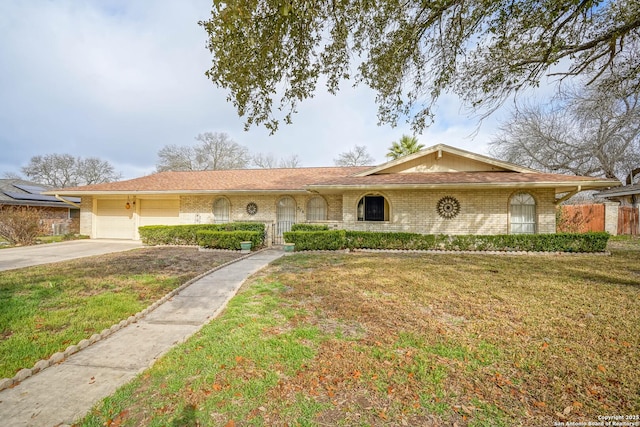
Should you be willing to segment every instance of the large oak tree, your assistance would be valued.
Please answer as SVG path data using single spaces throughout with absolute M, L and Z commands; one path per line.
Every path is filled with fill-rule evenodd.
M 638 92 L 640 71 L 640 3 L 636 0 L 509 0 L 372 1 L 352 0 L 214 0 L 210 19 L 199 23 L 208 33 L 208 47 L 212 55 L 212 66 L 206 73 L 213 83 L 225 89 L 247 127 L 261 123 L 275 133 L 280 122 L 290 122 L 299 102 L 314 95 L 320 82 L 324 82 L 329 92 L 336 93 L 342 81 L 349 80 L 370 86 L 377 94 L 379 122 L 393 124 L 405 118 L 417 132 L 431 123 L 437 99 L 446 92 L 456 94 L 470 107 L 488 114 L 511 95 L 526 87 L 537 86 L 546 75 L 572 76 L 593 73 L 592 85 L 605 86 L 623 80 Z

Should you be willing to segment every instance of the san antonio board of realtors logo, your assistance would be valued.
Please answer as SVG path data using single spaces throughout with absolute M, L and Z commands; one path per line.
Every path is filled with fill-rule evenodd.
M 442 217 L 446 219 L 450 219 L 455 217 L 459 213 L 460 209 L 460 204 L 456 198 L 449 196 L 447 196 L 440 199 L 437 204 L 437 208 L 438 214 Z

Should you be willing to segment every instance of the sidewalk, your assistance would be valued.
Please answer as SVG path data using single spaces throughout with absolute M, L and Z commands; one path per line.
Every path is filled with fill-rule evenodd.
M 38 426 L 49 427 L 69 425 L 87 413 L 93 405 L 135 377 L 175 345 L 184 341 L 221 312 L 247 278 L 284 254 L 279 250 L 271 249 L 260 252 L 224 267 L 198 280 L 136 322 L 132 323 L 109 336 L 72 355 L 61 363 L 50 367 L 28 378 L 14 387 L 0 391 L 0 425 L 5 427 L 20 426 Z

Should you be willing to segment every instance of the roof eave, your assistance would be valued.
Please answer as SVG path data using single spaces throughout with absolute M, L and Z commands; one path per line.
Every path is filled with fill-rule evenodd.
M 604 193 L 604 192 L 597 193 L 596 196 L 605 197 L 603 198 L 613 197 L 617 197 L 630 196 L 640 194 L 640 190 L 636 189 L 635 191 L 628 191 L 612 192 L 608 192 Z
M 227 194 L 261 194 L 306 193 L 307 189 L 286 189 L 264 190 L 257 189 L 245 190 L 219 190 L 164 190 L 160 191 L 156 190 L 114 190 L 92 191 L 69 191 L 43 192 L 42 194 L 50 195 L 73 196 L 81 197 L 84 196 L 118 196 L 162 195 L 204 195 Z
M 310 185 L 306 187 L 309 191 L 332 191 L 359 190 L 407 190 L 420 189 L 424 190 L 437 189 L 454 189 L 467 188 L 471 187 L 475 189 L 494 188 L 555 188 L 557 192 L 561 192 L 578 187 L 583 191 L 601 188 L 607 188 L 615 185 L 615 183 L 598 181 L 586 181 L 582 182 L 521 182 L 477 183 L 427 183 L 409 184 L 349 185 Z
M 57 203 L 55 202 L 42 202 L 24 200 L 22 201 L 13 200 L 15 201 L 0 200 L 0 205 L 9 206 L 45 207 L 56 208 L 60 208 L 77 209 L 66 204 L 62 202 Z

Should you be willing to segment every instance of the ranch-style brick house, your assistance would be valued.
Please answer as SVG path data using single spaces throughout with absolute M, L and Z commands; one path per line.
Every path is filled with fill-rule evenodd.
M 374 231 L 399 231 L 429 234 L 475 234 L 552 233 L 556 231 L 556 205 L 579 191 L 610 188 L 621 184 L 615 180 L 544 173 L 441 144 L 411 155 L 373 167 L 325 167 L 278 169 L 253 169 L 177 172 L 164 172 L 129 180 L 50 191 L 52 195 L 81 198 L 80 233 L 96 238 L 139 239 L 138 226 L 256 221 L 266 223 L 269 243 L 281 244 L 283 232 L 289 230 L 293 223 L 329 224 L 329 228 Z

